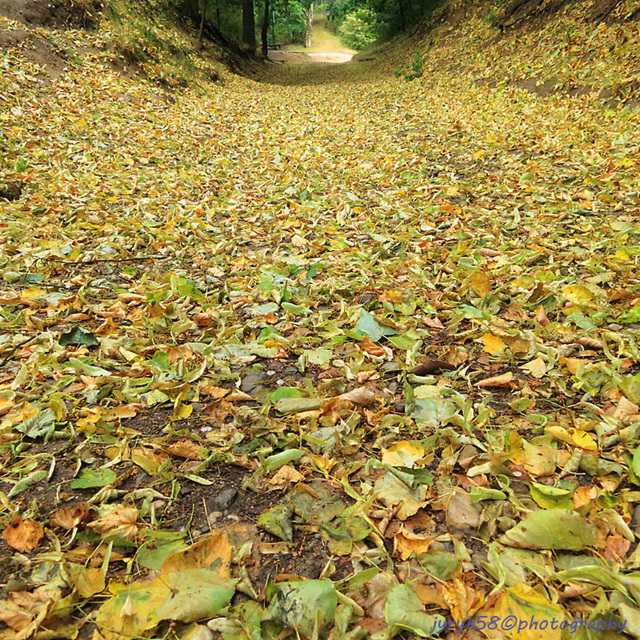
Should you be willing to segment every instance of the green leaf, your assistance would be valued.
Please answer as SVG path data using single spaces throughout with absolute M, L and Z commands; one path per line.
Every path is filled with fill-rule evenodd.
M 427 615 L 421 602 L 409 586 L 404 583 L 393 588 L 388 596 L 385 608 L 385 620 L 392 633 L 401 630 L 407 630 L 421 637 L 428 637 L 439 634 L 446 627 L 446 620 L 440 615 Z
M 559 508 L 550 510 L 530 512 L 522 521 L 503 535 L 500 541 L 504 545 L 530 549 L 547 549 L 580 550 L 595 543 L 595 535 L 592 527 L 586 519 L 572 510 Z
M 320 409 L 322 401 L 316 398 L 286 398 L 286 397 L 278 400 L 275 405 L 276 411 L 282 414 L 298 413 Z
M 69 363 L 78 371 L 82 373 L 91 377 L 111 376 L 113 374 L 111 372 L 102 368 L 89 364 L 78 358 L 72 357 L 69 359 Z
M 55 431 L 55 414 L 52 409 L 48 408 L 16 426 L 15 430 L 24 434 L 28 437 L 33 439 L 44 436 L 47 441 Z
M 284 398 L 299 398 L 303 397 L 303 393 L 300 389 L 293 387 L 280 387 L 271 393 L 269 397 L 272 403 L 276 403 L 280 400 Z
M 258 518 L 257 524 L 266 531 L 276 536 L 285 541 L 289 542 L 293 540 L 293 528 L 292 521 L 293 509 L 288 505 L 278 505 L 264 511 Z
M 71 483 L 71 489 L 82 489 L 102 487 L 112 483 L 116 480 L 117 476 L 113 470 L 109 469 L 84 469 L 78 478 L 74 479 Z
M 74 345 L 95 346 L 99 346 L 99 341 L 93 333 L 80 327 L 73 327 L 70 331 L 60 334 L 59 343 L 61 346 Z
M 44 470 L 36 470 L 26 477 L 17 482 L 12 488 L 7 495 L 10 498 L 20 494 L 35 484 L 47 477 L 47 472 Z
M 302 315 L 311 313 L 311 310 L 306 307 L 299 305 L 287 302 L 282 302 L 281 306 L 283 310 L 293 315 Z
M 507 498 L 507 494 L 500 490 L 483 487 L 473 486 L 470 492 L 470 494 L 473 504 L 477 503 L 484 500 L 503 500 Z
M 270 601 L 269 610 L 270 616 L 285 626 L 294 629 L 302 636 L 309 638 L 317 638 L 322 632 L 326 632 L 333 625 L 337 604 L 337 594 L 333 582 L 328 579 L 320 579 L 295 582 L 283 582 L 269 585 L 267 589 L 267 596 Z
M 171 591 L 156 612 L 161 619 L 176 620 L 183 622 L 191 622 L 212 617 L 230 602 L 235 592 L 236 581 L 223 578 L 214 571 L 207 569 L 186 569 L 167 574 L 166 582 Z
M 640 374 L 636 374 L 638 375 L 628 377 L 624 379 L 620 385 L 620 387 L 630 401 L 636 404 L 640 404 Z
M 531 496 L 536 503 L 544 509 L 555 509 L 560 508 L 569 509 L 573 509 L 573 502 L 571 496 L 571 491 L 550 486 L 534 482 L 530 482 L 530 490 Z
M 376 320 L 374 316 L 369 313 L 364 309 L 361 309 L 361 313 L 360 318 L 355 327 L 356 331 L 368 337 L 375 342 L 379 341 L 383 336 L 394 335 L 397 334 L 393 329 L 383 326 Z
M 298 449 L 289 449 L 271 456 L 266 459 L 264 464 L 265 468 L 268 472 L 274 471 L 290 462 L 297 461 L 302 457 L 302 451 Z
M 151 359 L 147 360 L 145 364 L 149 366 L 155 367 L 164 371 L 169 371 L 171 367 L 169 360 L 169 354 L 163 351 L 160 350 L 156 351 Z

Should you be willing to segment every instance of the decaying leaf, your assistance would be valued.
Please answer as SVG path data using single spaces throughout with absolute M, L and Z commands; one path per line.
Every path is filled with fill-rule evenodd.
M 30 553 L 37 547 L 44 535 L 44 530 L 41 524 L 32 518 L 23 519 L 15 517 L 2 532 L 2 537 L 10 547 L 22 552 Z
M 106 537 L 111 537 L 116 536 L 131 541 L 135 540 L 138 533 L 138 528 L 137 524 L 138 516 L 138 510 L 134 507 L 117 506 L 96 520 L 91 522 L 86 526 Z

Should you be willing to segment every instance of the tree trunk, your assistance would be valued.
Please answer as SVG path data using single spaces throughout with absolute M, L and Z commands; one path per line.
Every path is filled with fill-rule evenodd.
M 406 24 L 404 6 L 404 0 L 398 0 L 398 4 L 400 20 L 401 31 L 404 32 L 406 29 Z
M 249 48 L 252 53 L 255 53 L 256 48 L 255 25 L 254 4 L 253 0 L 245 0 L 243 4 L 243 41 Z
M 270 4 L 269 0 L 265 0 L 264 14 L 261 32 L 262 48 L 262 53 L 264 57 L 268 57 L 268 40 L 269 18 Z
M 208 5 L 208 0 L 204 0 L 204 4 L 202 8 L 202 13 L 201 17 L 199 33 L 198 42 L 198 49 L 201 50 L 203 45 L 204 29 L 205 21 Z
M 186 16 L 194 20 L 198 19 L 199 13 L 199 0 L 183 0 L 183 11 Z
M 307 48 L 311 47 L 312 41 L 313 10 L 313 4 L 311 4 L 308 10 L 302 9 L 305 17 L 305 26 L 304 43 L 304 47 Z

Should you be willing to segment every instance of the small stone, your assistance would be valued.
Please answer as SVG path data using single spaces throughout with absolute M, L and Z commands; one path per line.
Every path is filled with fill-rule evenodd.
M 257 387 L 258 385 L 266 380 L 267 376 L 263 373 L 256 374 L 252 374 L 245 376 L 242 380 L 241 386 L 241 390 L 246 393 Z
M 213 529 L 214 526 L 223 516 L 222 512 L 218 511 L 213 511 L 208 514 L 208 524 L 210 529 Z
M 238 491 L 232 487 L 221 491 L 216 495 L 211 497 L 206 501 L 207 507 L 210 511 L 224 511 L 230 507 L 236 499 L 238 495 Z

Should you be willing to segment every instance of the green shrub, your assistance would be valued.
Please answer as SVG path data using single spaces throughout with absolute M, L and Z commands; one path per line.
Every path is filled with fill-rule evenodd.
M 365 9 L 358 9 L 358 10 L 346 16 L 339 28 L 342 39 L 345 44 L 353 49 L 360 50 L 364 49 L 371 45 L 377 38 L 376 27 L 376 22 L 373 13 Z
M 404 77 L 405 81 L 411 81 L 423 75 L 424 69 L 424 62 L 422 57 L 422 53 L 418 51 L 415 56 L 415 58 L 409 66 L 400 69 L 395 72 L 396 77 Z

